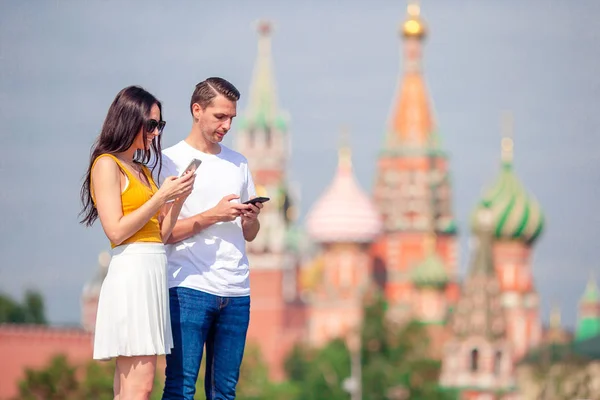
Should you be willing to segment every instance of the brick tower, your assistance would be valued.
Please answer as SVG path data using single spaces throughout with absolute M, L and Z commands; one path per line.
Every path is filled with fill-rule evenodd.
M 507 333 L 507 323 L 502 304 L 502 291 L 494 265 L 493 248 L 492 216 L 490 210 L 481 210 L 477 214 L 478 224 L 475 233 L 475 247 L 471 256 L 471 265 L 462 289 L 462 293 L 452 317 L 452 338 L 446 343 L 440 379 L 440 384 L 443 388 L 459 391 L 458 399 L 481 400 L 504 400 L 514 398 L 515 384 L 512 349 Z
M 435 123 L 433 112 L 422 71 L 422 49 L 427 31 L 425 24 L 420 15 L 419 5 L 412 1 L 408 7 L 408 16 L 401 27 L 404 60 L 398 88 L 386 129 L 384 146 L 379 155 L 374 192 L 374 200 L 383 217 L 384 233 L 373 247 L 373 256 L 375 260 L 374 273 L 376 279 L 385 291 L 390 307 L 390 315 L 399 321 L 411 316 L 413 299 L 416 289 L 412 279 L 414 268 L 428 256 L 426 247 L 430 229 L 430 221 L 434 220 L 435 253 L 438 254 L 449 281 L 443 288 L 451 305 L 457 299 L 457 286 L 455 282 L 457 259 L 456 225 L 452 209 L 451 186 L 448 157 L 442 148 Z
M 264 359 L 271 368 L 272 377 L 282 378 L 282 364 L 293 338 L 285 331 L 294 324 L 302 324 L 302 321 L 289 321 L 291 304 L 296 298 L 295 273 L 295 261 L 290 258 L 286 246 L 286 236 L 294 217 L 294 212 L 289 194 L 287 182 L 287 170 L 290 142 L 287 117 L 279 108 L 273 71 L 273 62 L 271 52 L 271 41 L 272 27 L 267 21 L 258 22 L 258 51 L 252 78 L 248 102 L 239 122 L 239 130 L 235 136 L 235 148 L 247 157 L 256 187 L 257 195 L 270 197 L 270 201 L 265 204 L 260 216 L 261 229 L 256 239 L 248 244 L 247 248 L 250 265 L 250 278 L 252 302 L 248 341 L 259 344 Z

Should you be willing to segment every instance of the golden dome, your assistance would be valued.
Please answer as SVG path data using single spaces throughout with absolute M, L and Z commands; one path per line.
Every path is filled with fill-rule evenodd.
M 402 31 L 402 35 L 407 38 L 411 37 L 419 39 L 423 38 L 426 34 L 426 27 L 424 21 L 420 17 L 420 7 L 417 2 L 413 2 L 408 5 L 408 17 L 402 25 L 401 29 Z

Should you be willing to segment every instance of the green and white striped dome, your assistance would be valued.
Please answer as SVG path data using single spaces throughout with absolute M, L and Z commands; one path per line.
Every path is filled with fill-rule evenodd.
M 480 225 L 478 214 L 482 211 L 487 210 L 491 211 L 493 220 L 494 234 L 497 239 L 506 239 L 521 240 L 529 244 L 533 243 L 543 230 L 544 224 L 544 217 L 540 206 L 536 199 L 526 191 L 514 172 L 511 162 L 505 161 L 502 166 L 501 174 L 496 182 L 484 195 L 476 207 L 471 220 L 471 227 L 474 232 L 479 231 Z

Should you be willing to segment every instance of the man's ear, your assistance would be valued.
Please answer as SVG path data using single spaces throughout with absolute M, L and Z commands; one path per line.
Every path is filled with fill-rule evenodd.
M 192 106 L 192 114 L 194 118 L 194 119 L 199 120 L 202 115 L 204 111 L 200 105 L 198 103 L 194 103 Z

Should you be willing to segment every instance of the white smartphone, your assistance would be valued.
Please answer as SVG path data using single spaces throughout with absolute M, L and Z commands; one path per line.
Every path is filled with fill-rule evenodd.
M 183 171 L 180 176 L 180 177 L 184 175 L 187 172 L 195 173 L 202 162 L 200 159 L 192 159 L 190 163 L 188 165 Z

